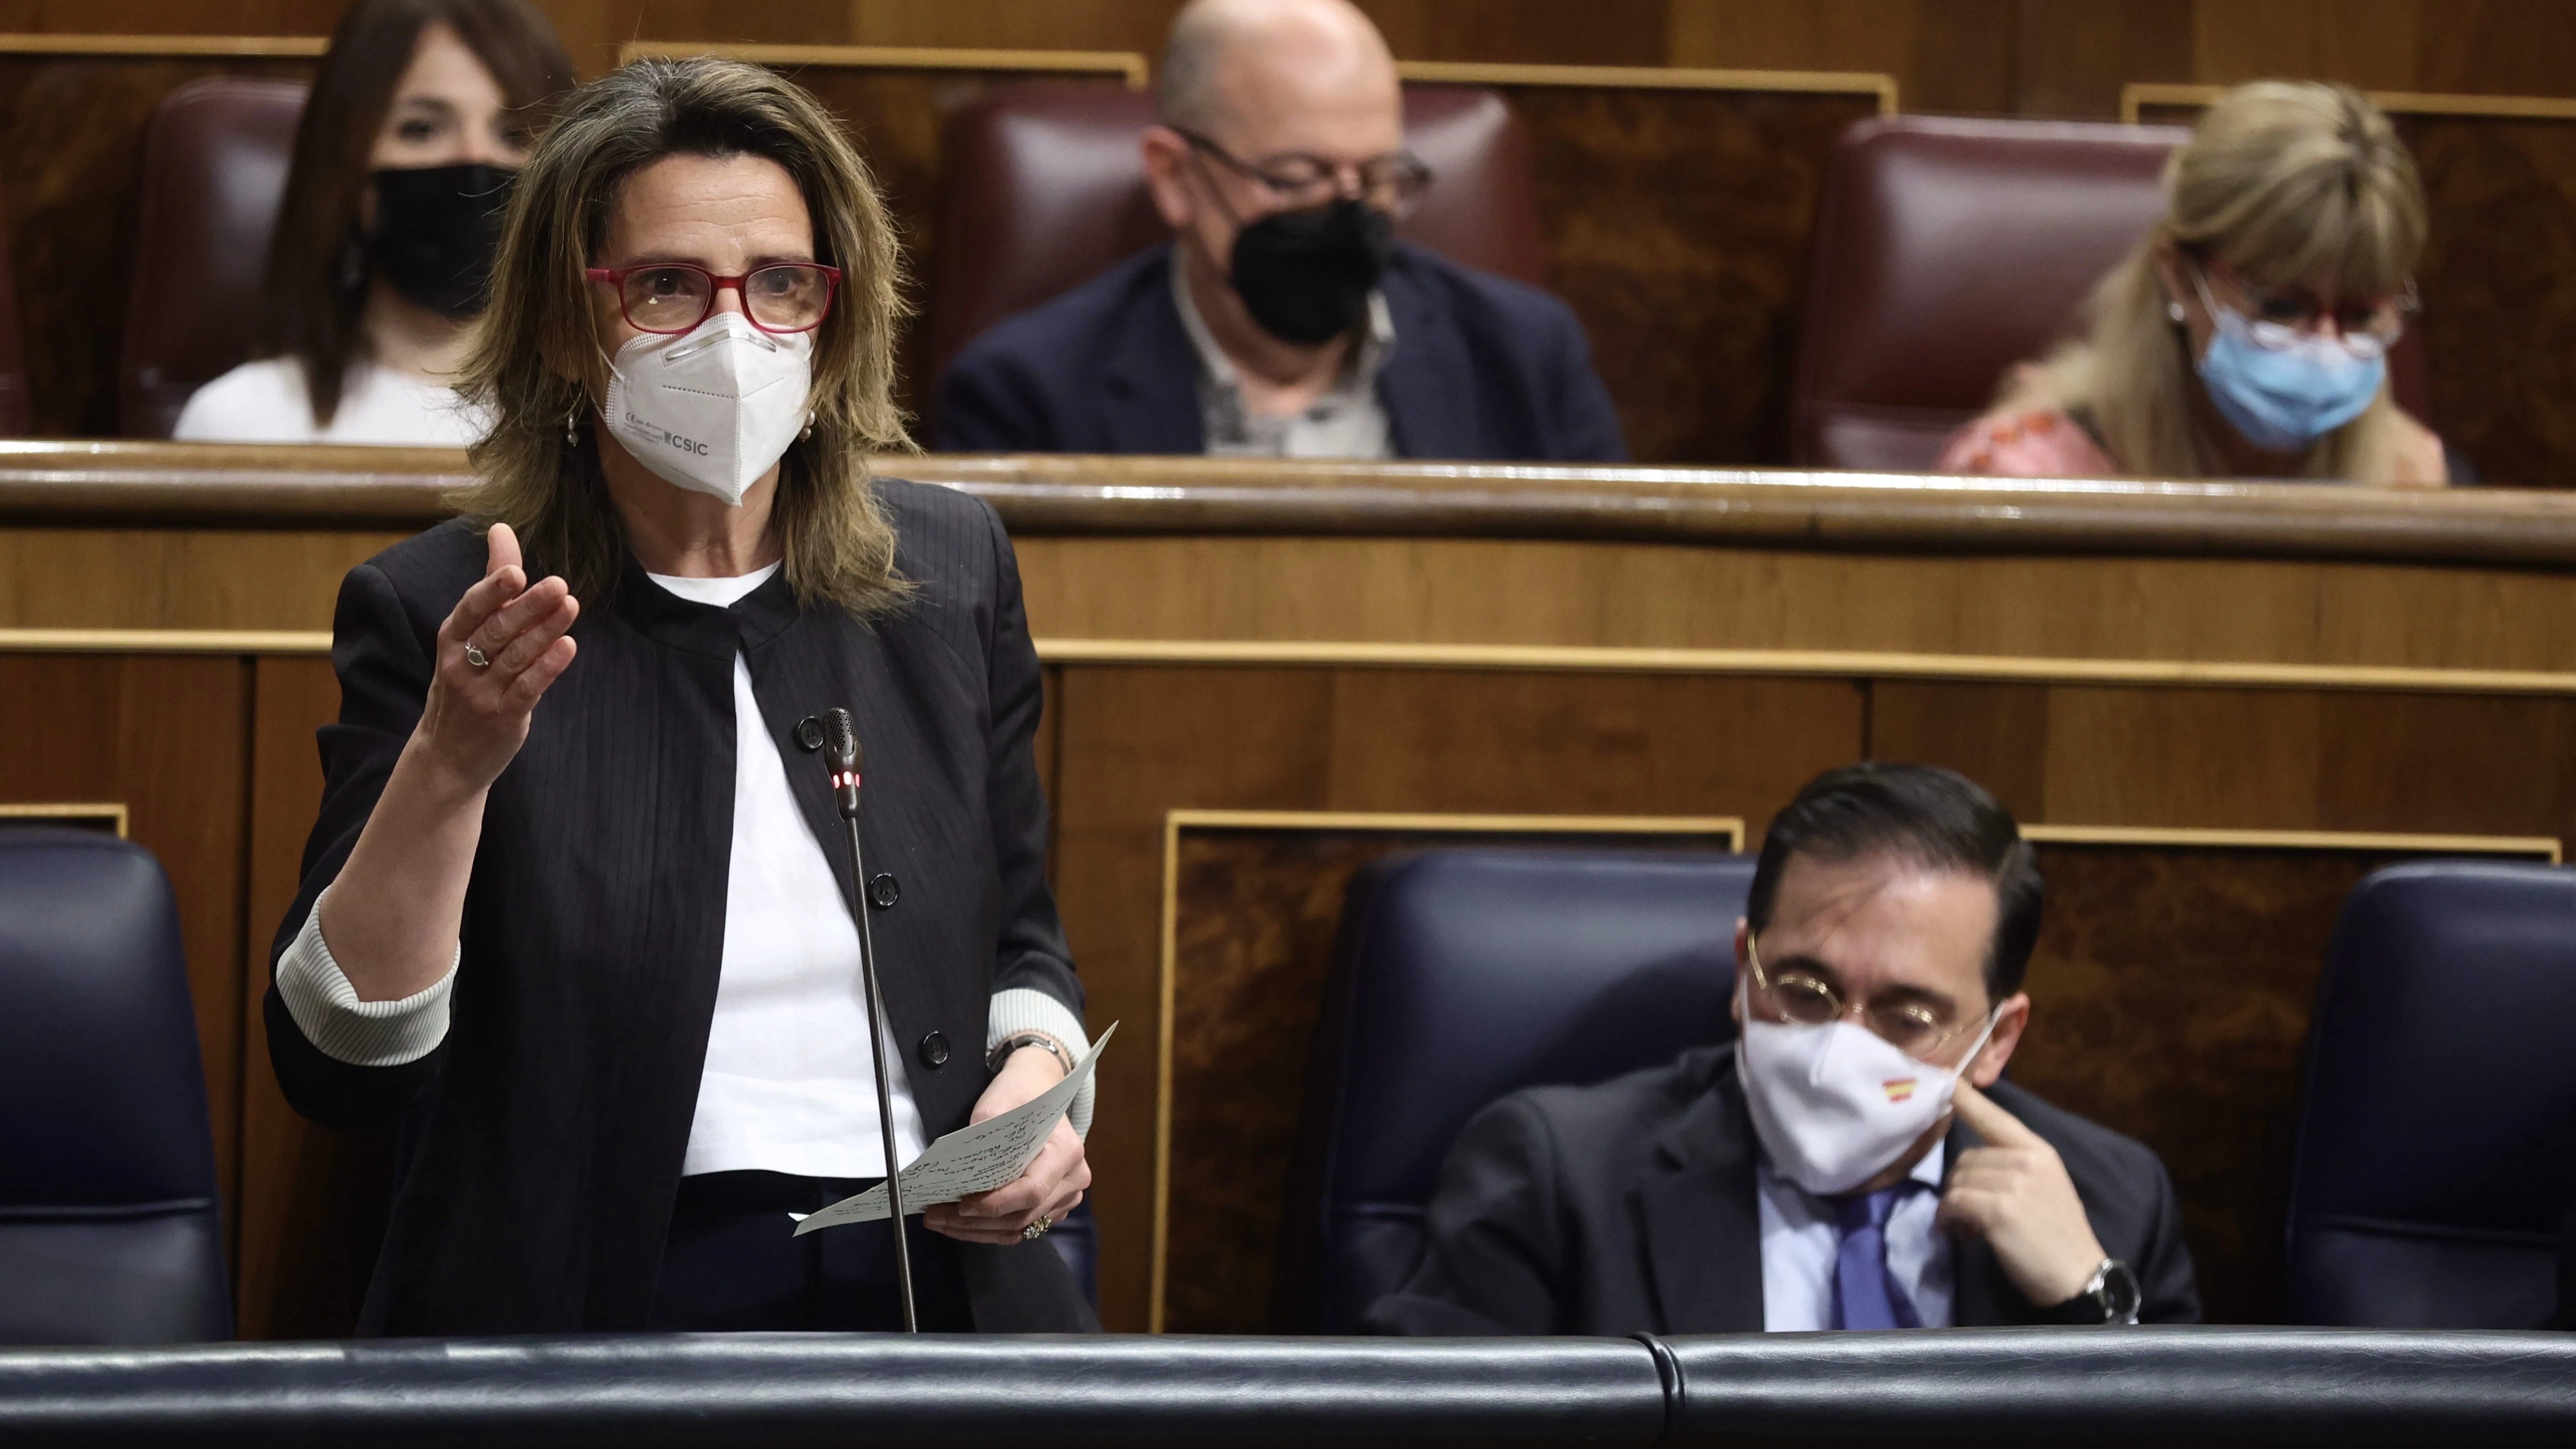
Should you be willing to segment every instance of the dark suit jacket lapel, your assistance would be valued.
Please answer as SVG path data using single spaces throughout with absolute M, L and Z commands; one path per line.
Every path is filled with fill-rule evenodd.
M 1171 295 L 1171 249 L 1167 243 L 1161 263 L 1140 272 L 1113 340 L 1102 385 L 1105 453 L 1197 455 L 1205 452 L 1205 432 L 1198 392 L 1200 364 Z
M 2011 1285 L 1990 1246 L 1981 1237 L 1952 1235 L 1952 1325 L 1960 1327 L 1985 1327 L 2032 1323 L 2034 1314 L 2027 1300 Z M 1945 1137 L 1942 1185 L 1944 1190 L 1962 1152 L 1983 1145 L 1978 1135 L 1955 1116 Z
M 1378 378 L 1378 393 L 1389 417 L 1396 453 L 1404 458 L 1453 459 L 1481 457 L 1474 384 L 1475 364 L 1452 320 L 1439 311 L 1406 268 L 1400 256 L 1380 283 L 1394 326 L 1395 346 Z
M 1642 1236 L 1663 1333 L 1756 1332 L 1763 1330 L 1762 1269 L 1752 1127 L 1731 1064 L 1723 1068 L 1712 1087 L 1657 1142 L 1664 1172 L 1637 1189 Z

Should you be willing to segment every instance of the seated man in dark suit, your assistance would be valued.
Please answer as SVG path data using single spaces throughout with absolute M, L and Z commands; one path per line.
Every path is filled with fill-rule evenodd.
M 2010 814 L 1964 776 L 1924 766 L 1860 765 L 1820 776 L 1772 822 L 1736 935 L 1738 1043 L 1689 1051 L 1672 1064 L 1589 1087 L 1526 1089 L 1485 1109 L 1455 1144 L 1428 1212 L 1426 1257 L 1407 1284 L 1370 1310 L 1374 1329 L 1423 1334 L 1606 1334 L 2197 1321 L 2200 1309 L 2171 1182 L 2151 1150 L 1998 1081 L 2031 1016 L 2020 983 L 2037 935 L 2043 882 Z
M 1626 455 L 1619 424 L 1574 315 L 1550 295 L 1392 240 L 1393 221 L 1432 179 L 1402 147 L 1401 92 L 1390 53 L 1369 20 L 1344 0 L 1196 0 L 1174 22 L 1159 75 L 1157 124 L 1141 140 L 1152 198 L 1176 239 L 1131 258 L 1054 300 L 997 324 L 957 357 L 940 387 L 934 444 L 943 451 L 1097 452 L 1299 457 L 1621 461 Z

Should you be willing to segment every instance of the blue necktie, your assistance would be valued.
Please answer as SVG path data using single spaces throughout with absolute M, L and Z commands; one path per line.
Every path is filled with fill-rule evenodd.
M 1833 1283 L 1831 1328 L 1840 1329 L 1889 1329 L 1922 1326 L 1910 1298 L 1895 1281 L 1887 1260 L 1885 1225 L 1901 1197 L 1926 1185 L 1911 1178 L 1876 1192 L 1829 1200 L 1837 1209 L 1841 1237 Z

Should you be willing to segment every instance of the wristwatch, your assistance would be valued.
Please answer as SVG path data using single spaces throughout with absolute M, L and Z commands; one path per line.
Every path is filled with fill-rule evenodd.
M 2080 1291 L 2063 1303 L 2040 1310 L 2044 1323 L 2083 1326 L 2134 1325 L 2138 1323 L 2143 1297 L 2133 1271 L 2121 1260 L 2106 1257 Z
M 1068 1076 L 1074 1066 L 1066 1049 L 1050 1035 L 1033 1031 L 1023 1031 L 1010 1036 L 997 1043 L 986 1059 L 988 1070 L 997 1072 L 1013 1053 L 1024 1046 L 1034 1046 L 1044 1050 L 1057 1058 L 1060 1067 Z

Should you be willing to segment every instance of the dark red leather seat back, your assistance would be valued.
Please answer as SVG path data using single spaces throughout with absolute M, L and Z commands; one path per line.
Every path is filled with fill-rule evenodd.
M 5 213 L 0 213 L 0 437 L 24 437 L 32 431 L 32 407 L 26 370 L 15 280 L 6 242 L 7 230 Z
M 1947 434 L 1988 406 L 2007 368 L 2037 356 L 2072 327 L 2082 298 L 2164 212 L 2159 175 L 2168 153 L 2189 134 L 2181 128 L 1894 116 L 1857 123 L 1837 145 L 1820 222 L 1792 410 L 1792 460 L 1807 466 L 1917 471 L 1931 467 Z
M 1838 142 L 1820 218 L 1792 409 L 1792 458 L 1805 466 L 1898 471 L 1928 470 L 1948 434 L 1990 405 L 2006 372 L 2076 329 L 2081 301 L 2164 212 L 2161 167 L 2189 132 L 2179 127 L 1905 116 L 1861 121 Z M 2391 357 L 2396 396 L 2420 417 L 2426 390 L 2422 352 L 2411 336 Z
M 1150 94 L 1059 82 L 1033 82 L 997 89 L 961 111 L 949 128 L 938 249 L 928 277 L 926 396 L 955 354 L 994 322 L 1054 296 L 1167 235 L 1145 188 L 1137 136 L 1154 118 Z M 1528 135 L 1501 96 L 1491 90 L 1439 85 L 1406 87 L 1406 141 L 1433 169 L 1437 179 L 1400 234 L 1472 267 L 1536 284 L 1544 270 Z
M 135 267 L 119 373 L 122 431 L 132 437 L 168 437 L 189 395 L 247 358 L 258 318 L 261 278 L 307 89 L 299 83 L 210 76 L 176 87 L 157 107 L 146 138 Z

